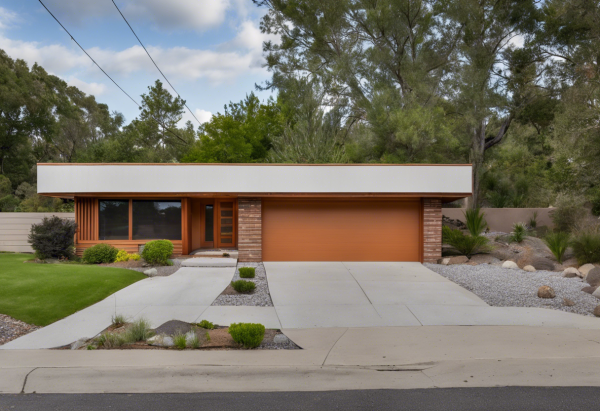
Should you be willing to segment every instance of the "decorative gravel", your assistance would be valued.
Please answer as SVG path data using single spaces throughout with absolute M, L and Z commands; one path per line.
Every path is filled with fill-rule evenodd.
M 154 267 L 150 266 L 144 267 L 123 267 L 143 273 L 145 271 L 151 268 L 155 268 L 157 271 L 157 276 L 168 276 L 176 272 L 180 268 L 181 264 L 185 259 L 177 258 L 172 259 L 173 265 L 171 266 L 158 266 Z
M 15 319 L 11 317 L 6 315 L 0 314 L 0 345 L 2 345 L 17 338 L 39 329 L 40 327 L 32 325 L 26 323 Z
M 593 317 L 593 309 L 600 304 L 600 300 L 593 296 L 580 290 L 589 285 L 579 278 L 568 278 L 562 277 L 562 273 L 546 271 L 528 272 L 518 269 L 505 269 L 498 266 L 483 264 L 475 266 L 461 265 L 450 265 L 424 264 L 428 268 L 467 289 L 475 294 L 491 306 L 508 307 L 534 307 L 554 309 Z M 557 296 L 553 299 L 544 299 L 537 297 L 538 288 L 544 285 L 549 286 L 554 289 Z M 565 306 L 563 302 L 564 297 L 571 300 L 576 304 L 571 307 Z
M 232 295 L 222 294 L 213 302 L 212 306 L 252 306 L 271 307 L 273 306 L 268 287 L 266 272 L 263 263 L 253 263 L 247 262 L 238 264 L 232 281 L 240 280 L 239 273 L 239 267 L 256 267 L 255 278 L 251 279 L 246 278 L 242 280 L 252 281 L 257 285 L 253 293 L 249 294 L 240 294 Z

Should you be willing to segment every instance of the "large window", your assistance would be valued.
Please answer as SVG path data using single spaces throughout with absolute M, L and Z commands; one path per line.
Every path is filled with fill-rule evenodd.
M 181 224 L 181 201 L 164 201 L 142 200 L 133 200 L 132 219 L 132 239 L 136 240 L 141 239 L 158 239 L 181 240 L 182 231 Z
M 129 200 L 99 200 L 99 240 L 127 240 L 129 237 Z

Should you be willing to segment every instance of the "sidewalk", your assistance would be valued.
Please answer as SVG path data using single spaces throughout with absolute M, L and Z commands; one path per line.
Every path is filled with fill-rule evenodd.
M 454 387 L 525 386 L 600 386 L 600 332 L 595 330 L 526 327 L 425 327 L 336 328 L 332 329 L 286 330 L 286 334 L 304 349 L 283 351 L 167 351 L 145 350 L 81 351 L 54 350 L 0 351 L 0 393 L 89 393 L 110 392 L 131 393 L 156 392 L 284 391 Z

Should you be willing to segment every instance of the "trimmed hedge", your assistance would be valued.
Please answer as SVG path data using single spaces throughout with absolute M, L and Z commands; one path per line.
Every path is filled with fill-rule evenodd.
M 42 259 L 51 258 L 72 258 L 74 249 L 74 237 L 77 226 L 74 221 L 66 219 L 62 219 L 56 216 L 49 217 L 44 217 L 41 223 L 32 225 L 28 240 L 38 257 Z
M 95 264 L 106 263 L 111 263 L 115 262 L 119 250 L 111 245 L 103 243 L 99 243 L 85 250 L 83 254 L 83 261 L 87 263 Z
M 234 289 L 238 292 L 243 293 L 247 293 L 251 292 L 255 289 L 256 285 L 254 282 L 243 280 L 239 280 L 235 281 L 232 281 L 231 284 Z
M 262 324 L 248 323 L 234 323 L 229 326 L 228 331 L 234 341 L 240 344 L 246 348 L 255 348 L 259 346 L 264 338 L 265 328 Z
M 239 268 L 239 276 L 242 278 L 254 278 L 255 276 L 255 268 L 253 267 L 243 267 Z
M 144 246 L 142 253 L 142 257 L 146 262 L 150 264 L 163 265 L 167 265 L 168 261 L 172 254 L 174 249 L 173 243 L 168 240 L 154 240 L 146 243 Z

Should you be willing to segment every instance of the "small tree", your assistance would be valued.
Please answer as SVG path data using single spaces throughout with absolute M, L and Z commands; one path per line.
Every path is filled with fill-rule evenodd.
M 73 256 L 74 236 L 76 231 L 77 225 L 74 221 L 53 216 L 51 218 L 45 217 L 41 223 L 32 225 L 28 240 L 38 257 L 42 259 L 51 258 L 69 258 Z

